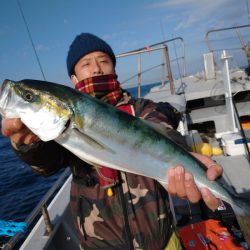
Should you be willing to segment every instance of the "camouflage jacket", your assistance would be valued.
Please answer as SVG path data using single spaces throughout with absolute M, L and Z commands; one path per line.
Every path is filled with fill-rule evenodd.
M 71 189 L 71 208 L 74 221 L 82 246 L 85 250 L 92 249 L 162 249 L 166 246 L 173 231 L 172 220 L 168 199 L 168 195 L 164 188 L 155 180 L 145 177 L 128 173 L 120 172 L 120 181 L 113 189 L 113 194 L 110 198 L 104 189 L 99 186 L 98 179 L 98 174 L 94 167 L 87 164 L 63 148 L 52 141 L 45 143 L 40 142 L 30 148 L 20 147 L 17 153 L 24 161 L 33 166 L 33 170 L 44 175 L 50 175 L 62 167 L 71 166 L 73 177 Z M 183 146 L 185 146 L 183 139 L 175 130 L 179 120 L 179 114 L 172 106 L 167 103 L 155 103 L 151 101 L 143 99 L 130 99 L 123 100 L 123 104 L 132 105 L 135 111 L 135 115 L 154 122 L 159 123 L 166 127 L 166 134 Z M 42 157 L 45 154 L 49 156 Z

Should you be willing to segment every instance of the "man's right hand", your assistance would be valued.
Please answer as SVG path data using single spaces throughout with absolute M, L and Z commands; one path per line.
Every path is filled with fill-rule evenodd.
M 7 119 L 3 118 L 2 121 L 2 132 L 3 136 L 5 136 L 9 137 L 12 144 L 14 146 L 18 144 L 30 144 L 34 142 L 41 140 L 34 134 L 23 124 L 19 118 Z

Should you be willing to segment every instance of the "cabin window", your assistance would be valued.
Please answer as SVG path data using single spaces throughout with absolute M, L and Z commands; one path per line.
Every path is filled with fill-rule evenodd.
M 189 130 L 196 130 L 200 133 L 201 139 L 202 137 L 203 142 L 209 142 L 209 138 L 214 138 L 214 135 L 216 131 L 215 126 L 215 125 L 214 121 L 205 121 L 207 122 L 193 124 L 189 124 L 188 127 Z

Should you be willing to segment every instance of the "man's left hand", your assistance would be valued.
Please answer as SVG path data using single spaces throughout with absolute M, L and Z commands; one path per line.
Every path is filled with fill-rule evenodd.
M 193 175 L 190 172 L 186 171 L 184 167 L 180 165 L 178 165 L 171 168 L 168 172 L 168 184 L 166 188 L 169 194 L 180 197 L 181 198 L 186 199 L 193 203 L 197 202 L 202 198 L 206 204 L 211 210 L 215 210 L 219 206 L 220 202 L 211 192 L 208 188 L 202 188 L 199 190 L 194 181 Z M 196 153 L 192 153 L 195 157 L 201 161 L 207 168 L 207 178 L 212 181 L 221 175 L 223 171 L 221 166 L 219 165 L 209 157 Z

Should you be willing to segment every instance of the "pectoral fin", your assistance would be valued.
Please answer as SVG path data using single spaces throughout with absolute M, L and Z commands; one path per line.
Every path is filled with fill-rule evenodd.
M 109 147 L 108 146 L 97 141 L 88 135 L 82 132 L 76 128 L 74 128 L 75 132 L 79 137 L 80 138 L 87 144 L 91 145 L 91 147 L 96 148 L 98 150 L 103 150 L 113 153 L 111 154 L 116 154 L 114 153 L 116 152 Z
M 147 120 L 141 120 L 150 127 L 155 130 L 159 133 L 165 136 L 166 136 L 166 127 L 161 124 L 155 123 L 151 121 Z

